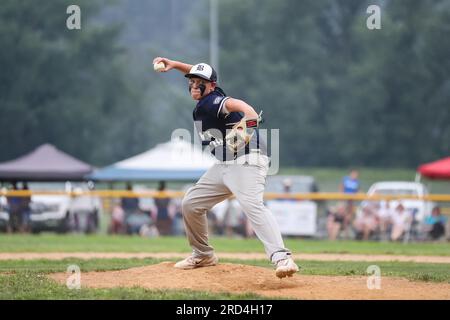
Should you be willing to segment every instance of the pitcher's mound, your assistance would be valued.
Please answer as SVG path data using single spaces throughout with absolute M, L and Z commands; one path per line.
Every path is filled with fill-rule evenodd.
M 159 264 L 117 271 L 95 272 L 81 273 L 81 286 L 87 288 L 131 287 L 136 286 L 152 289 L 188 289 L 200 291 L 240 293 L 254 293 L 269 297 L 278 297 L 304 299 L 450 299 L 450 284 L 438 283 L 414 282 L 401 278 L 381 277 L 381 289 L 369 290 L 367 286 L 367 277 L 357 276 L 309 276 L 298 274 L 290 278 L 278 279 L 272 269 L 239 264 L 221 263 L 217 266 L 186 270 L 174 269 L 174 262 L 164 262 Z M 68 276 L 65 272 L 50 275 L 51 278 L 65 285 Z

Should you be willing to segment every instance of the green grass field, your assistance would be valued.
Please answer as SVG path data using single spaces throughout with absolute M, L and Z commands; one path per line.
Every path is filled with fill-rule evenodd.
M 143 238 L 136 236 L 78 235 L 56 235 L 51 233 L 38 235 L 0 235 L 0 252 L 181 252 L 191 252 L 185 237 Z M 285 245 L 294 252 L 301 253 L 339 253 L 372 254 L 419 255 L 433 255 L 450 256 L 450 243 L 412 243 L 406 244 L 400 243 L 345 241 L 333 241 L 286 238 Z M 211 243 L 218 252 L 263 252 L 263 247 L 258 239 L 233 239 L 221 237 L 211 237 Z
M 170 299 L 229 299 L 238 300 L 267 298 L 252 294 L 243 294 L 213 293 L 188 290 L 151 290 L 137 287 L 127 288 L 69 290 L 65 286 L 47 278 L 47 274 L 55 272 L 66 272 L 68 265 L 77 264 L 82 272 L 116 270 L 148 265 L 163 262 L 159 259 L 81 259 L 69 258 L 61 260 L 0 260 L 0 299 Z M 26 235 L 0 235 L 0 253 L 11 252 L 172 252 L 187 253 L 191 251 L 184 237 L 172 237 L 152 239 L 146 239 L 138 237 L 91 235 L 93 236 L 43 234 L 38 236 Z M 299 261 L 302 275 L 330 275 L 339 276 L 366 275 L 367 266 L 375 264 L 379 266 L 383 276 L 396 276 L 418 281 L 450 283 L 450 269 L 448 264 L 417 263 L 405 262 L 312 261 Z M 344 253 L 377 254 L 428 255 L 450 256 L 450 243 L 415 243 L 406 245 L 399 243 L 386 243 L 343 241 L 334 242 L 297 239 L 286 239 L 287 246 L 297 253 Z M 215 237 L 211 241 L 218 252 L 263 252 L 262 246 L 257 239 L 231 239 Z M 222 261 L 272 268 L 267 260 L 224 260 Z
M 46 299 L 55 300 L 83 299 L 96 300 L 105 300 L 109 299 L 120 300 L 219 300 L 225 300 L 229 299 L 236 300 L 249 300 L 262 299 L 260 296 L 253 294 L 232 294 L 222 293 L 218 294 L 207 292 L 188 290 L 151 290 L 137 287 L 129 288 L 95 289 L 88 289 L 72 290 L 45 277 L 45 274 L 34 272 L 18 272 L 10 275 L 4 275 L 0 274 L 0 286 L 2 289 L 0 292 L 0 300 L 42 300 Z

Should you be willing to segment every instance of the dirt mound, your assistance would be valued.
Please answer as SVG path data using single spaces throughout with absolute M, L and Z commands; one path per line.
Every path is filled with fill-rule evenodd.
M 212 292 L 255 293 L 269 297 L 276 297 L 306 299 L 450 299 L 450 284 L 438 283 L 413 282 L 402 278 L 382 277 L 380 290 L 368 290 L 367 285 L 367 277 L 345 276 L 309 276 L 297 274 L 293 277 L 281 279 L 276 278 L 273 270 L 267 268 L 236 264 L 222 263 L 214 267 L 208 267 L 191 270 L 178 270 L 173 267 L 174 262 L 165 262 L 159 264 L 117 271 L 81 273 L 81 287 L 101 288 L 138 286 L 153 289 L 187 289 Z M 51 278 L 61 283 L 65 284 L 68 275 L 64 273 L 50 274 Z

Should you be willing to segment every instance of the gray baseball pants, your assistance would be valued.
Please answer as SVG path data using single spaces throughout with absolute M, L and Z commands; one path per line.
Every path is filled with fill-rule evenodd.
M 269 260 L 274 263 L 291 255 L 289 250 L 285 248 L 278 225 L 271 212 L 263 203 L 263 196 L 268 168 L 268 163 L 261 163 L 248 165 L 219 163 L 212 166 L 199 180 L 196 184 L 187 191 L 182 202 L 182 210 L 187 238 L 193 250 L 193 255 L 199 257 L 212 255 L 214 251 L 213 247 L 209 245 L 208 240 L 207 212 L 216 204 L 234 195 L 240 204 L 244 212 L 249 220 L 254 231 L 263 244 Z

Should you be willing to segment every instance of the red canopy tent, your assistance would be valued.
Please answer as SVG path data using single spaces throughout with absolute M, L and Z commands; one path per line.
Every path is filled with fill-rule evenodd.
M 441 179 L 445 180 L 450 179 L 450 157 L 449 157 L 429 163 L 421 165 L 418 167 L 418 171 L 421 175 L 431 179 Z

